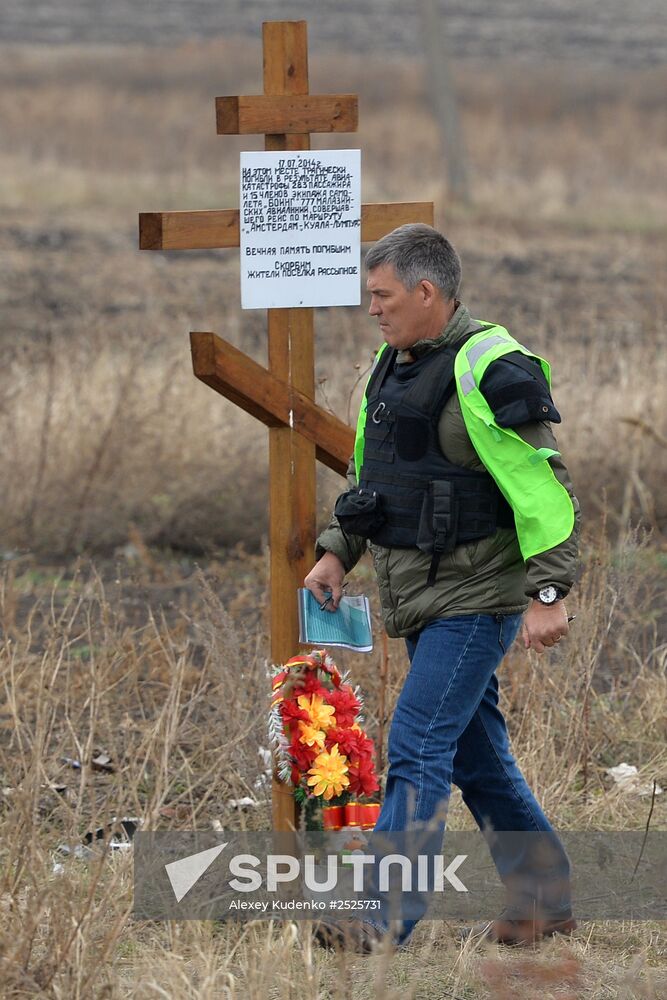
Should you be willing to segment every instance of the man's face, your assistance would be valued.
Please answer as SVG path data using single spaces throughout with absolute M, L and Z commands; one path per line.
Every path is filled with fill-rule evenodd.
M 428 335 L 428 325 L 432 315 L 426 306 L 426 300 L 431 293 L 432 287 L 429 282 L 421 282 L 410 292 L 397 277 L 393 265 L 383 264 L 370 271 L 367 280 L 367 288 L 371 296 L 369 315 L 377 317 L 382 335 L 389 346 L 398 350 L 406 350 L 417 341 Z

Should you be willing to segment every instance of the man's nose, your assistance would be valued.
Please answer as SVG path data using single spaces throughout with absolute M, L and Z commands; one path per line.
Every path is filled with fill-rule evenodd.
M 375 296 L 371 296 L 371 299 L 369 307 L 369 315 L 374 316 L 381 314 L 381 310 Z

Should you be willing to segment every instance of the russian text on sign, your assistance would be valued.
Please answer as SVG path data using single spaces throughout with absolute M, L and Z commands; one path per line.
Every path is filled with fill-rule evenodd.
M 338 151 L 241 153 L 241 295 L 243 308 L 276 308 L 359 304 L 361 206 L 360 201 L 360 150 L 338 150 Z M 335 234 L 341 229 L 346 229 L 346 242 L 342 244 Z

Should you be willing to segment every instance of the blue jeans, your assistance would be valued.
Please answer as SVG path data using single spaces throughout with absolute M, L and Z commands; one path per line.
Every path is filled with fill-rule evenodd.
M 436 831 L 437 851 L 441 851 L 447 805 L 453 781 L 461 790 L 463 799 L 486 837 L 498 872 L 511 897 L 525 904 L 534 891 L 538 901 L 540 868 L 546 871 L 556 889 L 549 902 L 550 918 L 565 915 L 569 910 L 569 862 L 564 850 L 522 774 L 511 751 L 504 717 L 498 707 L 498 683 L 495 671 L 519 630 L 521 615 L 476 614 L 434 620 L 406 640 L 411 665 L 396 706 L 388 739 L 388 774 L 384 801 L 375 832 L 402 831 L 428 824 Z M 531 838 L 493 836 L 491 831 L 522 831 L 546 834 L 537 850 L 533 850 Z M 416 920 L 405 920 L 400 940 L 406 940 Z

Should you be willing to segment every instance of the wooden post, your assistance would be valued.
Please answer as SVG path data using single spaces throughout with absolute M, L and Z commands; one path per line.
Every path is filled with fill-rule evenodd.
M 295 654 L 298 648 L 297 590 L 312 565 L 314 550 L 316 499 L 316 475 L 315 446 L 288 426 L 269 429 L 269 451 L 271 580 L 270 585 L 271 656 L 274 663 L 282 663 Z M 292 309 L 268 310 L 269 369 L 272 375 L 314 400 L 314 342 L 313 309 Z M 266 22 L 263 26 L 263 74 L 265 95 L 308 95 L 307 31 L 306 22 Z M 295 802 L 290 790 L 273 775 L 273 827 L 281 831 L 295 825 Z M 292 134 L 267 134 L 265 141 L 266 150 L 309 150 L 309 134 Z
M 268 310 L 268 371 L 211 332 L 194 332 L 190 334 L 194 375 L 269 426 L 270 459 L 271 659 L 279 664 L 298 652 L 297 591 L 313 562 L 316 512 L 316 459 L 343 475 L 355 440 L 353 429 L 314 403 L 314 348 L 313 309 L 309 308 Z M 308 95 L 307 22 L 266 22 L 263 27 L 264 95 L 216 98 L 217 133 L 221 134 L 265 133 L 265 149 L 274 151 L 309 150 L 311 132 L 355 131 L 357 122 L 357 98 L 353 95 Z M 194 212 L 141 213 L 139 220 L 139 248 L 154 250 L 238 247 L 241 240 L 238 209 Z M 361 240 L 377 240 L 396 227 L 409 222 L 433 223 L 433 203 L 424 202 L 361 206 Z M 283 831 L 294 829 L 296 816 L 292 790 L 273 778 L 273 827 Z

